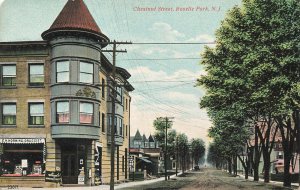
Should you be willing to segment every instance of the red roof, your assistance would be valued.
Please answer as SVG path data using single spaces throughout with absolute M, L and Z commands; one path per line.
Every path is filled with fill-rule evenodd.
M 56 31 L 86 31 L 86 32 L 94 34 L 100 38 L 108 40 L 108 38 L 103 34 L 93 18 L 87 7 L 83 1 L 84 0 L 68 0 L 68 1 L 49 29 L 47 31 L 43 32 L 42 37 L 47 39 L 47 35 Z

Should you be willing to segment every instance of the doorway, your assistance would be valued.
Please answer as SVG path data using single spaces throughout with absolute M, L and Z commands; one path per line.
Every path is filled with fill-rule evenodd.
M 78 182 L 78 177 L 77 170 L 78 172 L 76 161 L 76 154 L 74 153 L 64 153 L 62 157 L 62 183 L 65 184 L 77 184 Z
M 86 163 L 87 155 L 87 146 L 88 146 L 86 141 L 75 140 L 73 139 L 69 139 L 67 140 L 62 140 L 60 141 L 61 153 L 61 163 L 62 179 L 62 183 L 65 184 L 84 184 L 86 183 L 87 171 L 87 161 Z

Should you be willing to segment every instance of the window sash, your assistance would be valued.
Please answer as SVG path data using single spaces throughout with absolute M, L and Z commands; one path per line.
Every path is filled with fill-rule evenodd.
M 69 73 L 69 61 L 60 61 L 56 63 L 56 76 L 57 82 L 69 82 L 70 78 Z
M 69 102 L 56 102 L 56 122 L 59 123 L 68 123 L 70 121 L 69 106 Z
M 93 74 L 87 73 L 80 73 L 80 82 L 87 83 L 93 83 Z
M 16 115 L 3 115 L 2 120 L 2 124 L 5 125 L 16 125 Z
M 93 107 L 93 103 L 87 103 L 81 102 L 80 105 L 80 123 L 85 123 L 89 124 L 93 123 L 93 113 L 94 109 Z
M 31 115 L 29 119 L 29 124 L 32 125 L 44 125 L 44 115 L 39 115 L 41 116 L 35 115 L 37 116 Z
M 44 123 L 44 104 L 42 103 L 38 104 L 40 103 L 31 103 L 33 104 L 29 104 L 29 112 L 30 110 L 29 123 L 31 125 L 43 125 Z

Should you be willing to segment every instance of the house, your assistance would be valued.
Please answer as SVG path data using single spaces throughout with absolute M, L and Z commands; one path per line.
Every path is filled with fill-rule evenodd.
M 148 138 L 143 134 L 143 136 L 142 137 L 138 129 L 135 134 L 135 136 L 130 137 L 130 158 L 132 161 L 130 173 L 147 171 L 147 174 L 154 176 L 158 175 L 158 169 L 160 164 L 161 156 L 161 150 L 158 146 L 158 142 L 154 139 L 152 135 L 150 134 Z
M 112 102 L 110 96 L 111 75 L 113 66 L 100 51 L 109 43 L 109 38 L 103 34 L 93 18 L 83 0 L 68 0 L 64 7 L 48 30 L 44 31 L 41 35 L 43 40 L 38 41 L 0 42 L 0 152 L 0 182 L 1 186 L 12 185 L 35 187 L 55 187 L 61 185 L 97 185 L 110 182 L 110 149 L 111 145 L 110 132 L 112 121 L 114 119 L 116 132 L 115 136 L 115 181 L 119 182 L 128 179 L 128 166 L 130 118 L 130 108 L 131 98 L 129 94 L 134 89 L 128 81 L 130 75 L 124 68 L 116 67 L 116 79 L 119 86 L 114 90 L 118 91 L 115 118 L 112 117 Z

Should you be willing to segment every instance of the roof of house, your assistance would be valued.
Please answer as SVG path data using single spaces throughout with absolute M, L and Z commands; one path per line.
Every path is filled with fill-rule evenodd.
M 105 36 L 100 29 L 89 11 L 83 0 L 68 0 L 68 1 L 49 29 L 42 33 L 42 35 L 43 39 L 47 39 L 56 34 L 56 33 L 69 32 L 75 32 L 83 34 L 87 34 L 91 37 L 93 37 L 101 41 L 109 41 L 108 37 Z
M 143 140 L 141 135 L 138 129 L 135 135 L 134 140 Z
M 148 141 L 148 140 L 145 135 L 144 133 L 142 138 L 144 142 L 147 141 Z
M 148 137 L 149 142 L 154 142 L 154 139 L 150 133 L 149 139 Z

